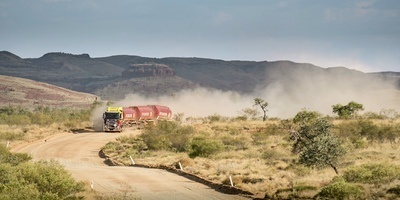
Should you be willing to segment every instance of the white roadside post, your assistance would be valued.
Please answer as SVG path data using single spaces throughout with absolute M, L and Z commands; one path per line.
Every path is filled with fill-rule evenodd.
M 233 187 L 234 186 L 233 181 L 231 176 L 229 176 L 231 186 Z
M 135 163 L 131 155 L 130 158 L 130 159 L 132 163 L 132 165 L 135 165 Z
M 6 145 L 6 148 L 8 148 L 10 144 L 10 141 L 8 141 Z
M 182 166 L 181 163 L 182 162 L 179 162 L 180 170 L 183 171 L 184 171 Z
M 93 191 L 94 187 L 94 182 L 92 181 L 91 180 L 90 185 L 90 186 Z

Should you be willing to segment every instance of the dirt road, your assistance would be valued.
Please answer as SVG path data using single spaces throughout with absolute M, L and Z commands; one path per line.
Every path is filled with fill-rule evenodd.
M 141 199 L 242 199 L 248 199 L 243 196 L 224 194 L 217 191 L 202 184 L 190 180 L 184 177 L 159 169 L 153 169 L 134 167 L 108 166 L 103 163 L 104 159 L 100 158 L 98 154 L 101 147 L 109 141 L 114 141 L 122 133 L 83 132 L 81 133 L 61 133 L 35 142 L 19 145 L 11 148 L 13 152 L 24 152 L 29 154 L 36 160 L 48 160 L 53 159 L 64 165 L 67 170 L 71 172 L 72 176 L 78 180 L 91 184 L 96 192 L 103 193 L 108 195 L 117 194 L 126 194 Z M 122 134 L 138 134 L 138 131 L 129 130 L 125 130 Z

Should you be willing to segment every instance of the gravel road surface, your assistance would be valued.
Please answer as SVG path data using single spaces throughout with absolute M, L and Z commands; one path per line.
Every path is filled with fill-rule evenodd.
M 103 163 L 105 160 L 99 157 L 99 151 L 101 147 L 109 141 L 113 141 L 118 137 L 122 135 L 139 134 L 138 130 L 124 130 L 124 133 L 83 132 L 77 133 L 59 133 L 35 142 L 20 144 L 12 148 L 12 152 L 22 152 L 30 154 L 34 160 L 48 160 L 53 159 L 64 165 L 67 170 L 78 180 L 91 184 L 96 192 L 108 195 L 116 194 L 121 195 L 125 194 L 140 199 L 244 199 L 248 199 L 247 197 L 236 195 L 223 194 L 205 185 L 190 180 L 182 176 L 159 169 L 153 169 L 136 167 L 108 166 Z

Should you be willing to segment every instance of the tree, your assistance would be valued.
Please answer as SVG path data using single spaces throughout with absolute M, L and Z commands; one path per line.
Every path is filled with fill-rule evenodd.
M 265 108 L 268 106 L 268 102 L 267 102 L 260 98 L 255 98 L 254 101 L 255 102 L 254 105 L 255 106 L 259 105 L 263 112 L 263 120 L 264 122 L 267 118 L 267 114 L 266 116 L 267 109 Z
M 333 112 L 334 113 L 338 114 L 339 118 L 343 118 L 345 119 L 349 118 L 354 115 L 359 111 L 360 111 L 364 110 L 363 105 L 359 103 L 352 101 L 345 105 L 337 104 L 332 106 Z
M 305 111 L 300 111 L 296 116 L 294 122 L 296 126 L 295 131 L 292 131 L 291 139 L 294 140 L 293 147 L 293 152 L 299 154 L 299 162 L 307 166 L 321 168 L 329 166 L 338 174 L 337 164 L 340 158 L 346 153 L 345 149 L 341 146 L 341 142 L 336 138 L 330 134 L 330 129 L 331 125 L 327 120 L 321 117 L 315 112 Z

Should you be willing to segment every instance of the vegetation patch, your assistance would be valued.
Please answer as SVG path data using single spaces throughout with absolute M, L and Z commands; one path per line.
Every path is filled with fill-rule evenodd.
M 2 174 L 2 178 L 0 182 L 0 199 L 60 199 L 82 199 L 81 193 L 85 191 L 83 182 L 76 182 L 66 170 L 58 163 L 54 161 L 42 161 L 33 163 L 28 161 L 31 159 L 27 154 L 15 153 L 10 153 L 6 147 L 0 145 L 0 174 Z
M 370 164 L 363 164 L 365 165 L 351 167 L 344 172 L 343 177 L 346 181 L 351 182 L 357 183 L 378 184 L 387 184 L 397 179 L 400 179 L 400 166 L 393 165 L 389 164 L 374 163 Z

